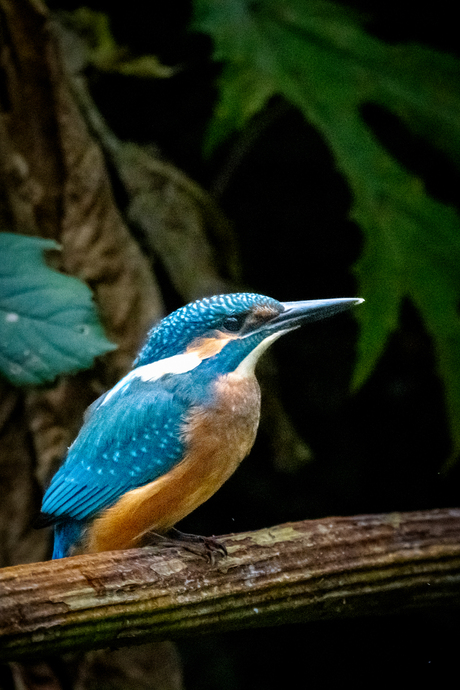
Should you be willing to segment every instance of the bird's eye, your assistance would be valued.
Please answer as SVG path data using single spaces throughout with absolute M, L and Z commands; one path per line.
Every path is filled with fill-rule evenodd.
M 231 332 L 235 332 L 239 331 L 243 324 L 247 314 L 241 314 L 239 315 L 230 316 L 225 318 L 222 323 L 222 327 L 227 331 Z

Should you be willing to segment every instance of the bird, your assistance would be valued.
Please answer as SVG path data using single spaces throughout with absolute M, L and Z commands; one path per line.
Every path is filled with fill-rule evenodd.
M 53 560 L 83 553 L 93 553 L 138 547 L 148 543 L 149 535 L 181 535 L 174 526 L 214 494 L 234 472 L 253 446 L 260 418 L 260 390 L 255 374 L 256 363 L 269 346 L 283 335 L 309 322 L 332 316 L 362 302 L 361 297 L 282 302 L 260 294 L 243 292 L 202 298 L 176 310 L 152 327 L 129 373 L 88 408 L 82 426 L 63 463 L 50 482 L 43 499 L 39 526 L 54 525 Z

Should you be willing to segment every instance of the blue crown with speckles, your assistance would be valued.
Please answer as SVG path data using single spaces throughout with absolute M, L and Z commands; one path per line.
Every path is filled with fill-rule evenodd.
M 230 316 L 249 311 L 256 306 L 262 307 L 267 306 L 281 311 L 281 305 L 278 301 L 263 295 L 252 293 L 233 293 L 213 296 L 192 302 L 168 315 L 152 328 L 147 337 L 146 341 L 134 363 L 134 367 L 145 365 L 161 359 L 183 353 L 189 344 L 194 338 L 204 335 L 208 332 L 219 327 L 224 319 Z

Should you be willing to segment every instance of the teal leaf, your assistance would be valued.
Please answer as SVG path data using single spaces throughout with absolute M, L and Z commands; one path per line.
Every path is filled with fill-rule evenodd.
M 0 267 L 0 371 L 14 385 L 35 385 L 53 381 L 59 374 L 71 372 L 90 367 L 95 357 L 114 349 L 115 345 L 108 341 L 98 320 L 90 289 L 77 278 L 62 274 L 46 265 L 44 258 L 44 250 L 59 249 L 59 245 L 51 240 L 0 232 L 0 255 L 2 259 Z

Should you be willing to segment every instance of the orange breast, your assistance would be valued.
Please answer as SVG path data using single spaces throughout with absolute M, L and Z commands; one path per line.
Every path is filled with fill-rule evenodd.
M 214 494 L 233 473 L 253 445 L 258 427 L 260 410 L 260 390 L 255 377 L 242 377 L 234 373 L 221 378 L 216 384 L 215 400 L 211 408 L 198 408 L 193 411 L 184 429 L 186 453 L 182 461 L 166 474 L 147 485 L 128 492 L 115 504 L 94 521 L 88 532 L 85 550 L 93 552 L 128 548 L 140 545 L 148 532 L 165 533 L 179 521 Z

